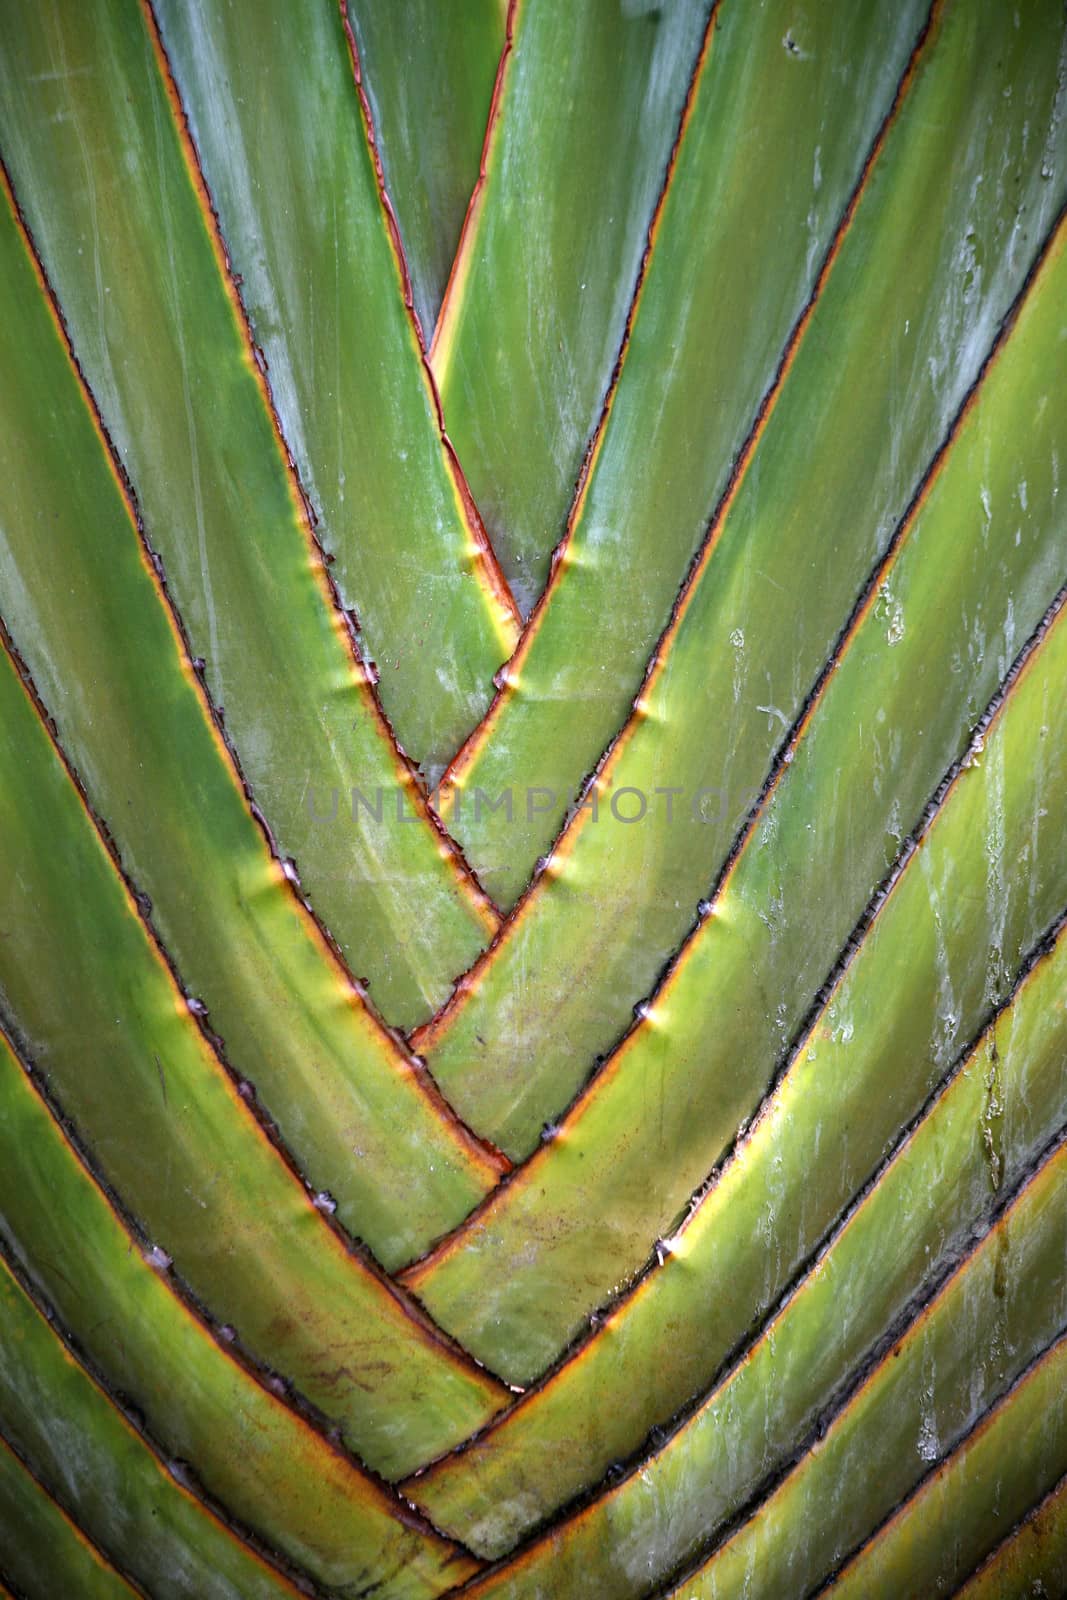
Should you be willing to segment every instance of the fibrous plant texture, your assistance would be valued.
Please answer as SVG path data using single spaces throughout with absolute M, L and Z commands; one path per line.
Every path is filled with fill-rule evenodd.
M 1067 1595 L 1067 12 L 1055 0 L 0 0 L 0 1595 L 20 1600 L 498 1597 L 502 1600 L 913 1600 Z

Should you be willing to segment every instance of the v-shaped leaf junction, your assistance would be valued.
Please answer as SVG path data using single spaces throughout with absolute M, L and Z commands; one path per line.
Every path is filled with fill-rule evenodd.
M 877 3 L 438 1 L 0 0 L 0 1511 L 0 1598 L 520 1595 L 540 1600 L 1062 1593 L 1067 1586 L 1067 381 L 1067 22 L 1058 0 Z

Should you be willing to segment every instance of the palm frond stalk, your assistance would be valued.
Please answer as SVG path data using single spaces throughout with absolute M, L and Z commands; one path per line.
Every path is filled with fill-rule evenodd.
M 918 1600 L 1067 1594 L 1067 420 L 1067 18 L 1060 0 L 824 0 L 461 0 L 0 0 L 0 1600 L 254 1600 L 492 1596 L 496 1600 Z

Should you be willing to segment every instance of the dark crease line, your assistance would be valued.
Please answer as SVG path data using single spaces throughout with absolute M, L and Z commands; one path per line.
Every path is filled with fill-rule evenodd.
M 775 754 L 759 794 L 743 822 L 688 934 L 671 955 L 639 1006 L 654 1006 L 665 986 L 685 960 L 690 946 L 714 911 L 715 905 L 745 848 L 755 834 L 756 827 L 775 789 L 794 759 L 794 753 L 827 688 L 852 643 L 870 605 L 875 601 L 885 573 L 893 564 L 978 395 L 990 367 L 1003 346 L 1067 214 L 1065 204 L 1044 241 L 1013 304 L 1000 323 L 992 345 L 890 539 L 864 583 L 820 673 Z M 964 753 L 949 770 L 953 777 L 974 743 L 988 725 L 1032 649 L 1038 645 L 1067 597 L 1067 589 L 1059 590 L 1032 634 L 1022 647 L 966 743 Z M 634 1016 L 612 1049 L 597 1064 L 558 1120 L 571 1118 L 614 1055 L 641 1029 L 641 1018 Z M 924 812 L 914 832 L 923 832 L 934 818 Z M 525 1163 L 517 1163 L 505 1180 L 510 1183 Z M 881 886 L 887 893 L 893 868 Z M 536 1149 L 526 1160 L 531 1162 L 537 1154 Z M 480 1204 L 488 1204 L 493 1194 Z
M 1024 1188 L 1067 1143 L 1067 1125 L 1060 1127 L 1019 1170 L 1012 1184 L 995 1193 L 970 1226 L 983 1228 L 982 1236 L 967 1243 L 968 1228 L 962 1227 L 954 1245 L 938 1260 L 850 1373 L 833 1387 L 798 1444 L 759 1480 L 751 1494 L 683 1559 L 673 1565 L 649 1592 L 645 1600 L 660 1600 L 693 1576 L 743 1527 L 821 1440 L 862 1387 L 882 1368 L 892 1348 L 908 1335 L 941 1294 L 969 1264 Z M 1011 1004 L 1010 998 L 973 1038 L 887 1156 L 820 1241 L 771 1308 L 723 1360 L 712 1382 L 663 1424 L 656 1427 L 620 1467 L 552 1514 L 504 1556 L 456 1588 L 457 1594 L 503 1572 L 524 1559 L 533 1547 L 559 1534 L 574 1517 L 596 1510 L 619 1493 L 634 1476 L 647 1469 L 722 1390 L 794 1299 L 804 1293 L 810 1273 L 832 1249 L 934 1103 L 954 1079 L 1000 1015 Z M 1027 957 L 1027 971 L 1019 978 L 1016 991 L 1043 954 L 1050 935 L 1046 934 Z M 1061 933 L 1067 924 L 1065 912 L 1057 924 Z
M 311 497 L 303 485 L 296 459 L 287 439 L 276 404 L 265 354 L 256 340 L 251 317 L 244 302 L 240 276 L 236 272 L 152 0 L 141 0 L 146 24 L 185 161 L 224 286 L 252 364 L 252 368 L 286 472 L 296 510 L 310 549 L 313 566 L 324 587 L 327 608 L 339 623 L 346 642 L 357 690 L 362 692 L 395 763 L 401 783 L 406 779 L 412 806 L 447 850 L 452 875 L 473 906 L 481 909 L 493 923 L 499 920 L 500 912 L 479 881 L 464 854 L 428 801 L 417 769 L 400 742 L 379 696 L 377 671 L 363 652 L 358 609 L 345 605 L 331 570 L 336 557 L 324 547 L 317 530 L 320 520 Z M 405 264 L 401 273 L 410 294 Z M 345 970 L 353 984 L 358 982 L 345 965 Z M 59 313 L 58 300 L 49 288 Z
M 646 239 L 614 363 L 597 420 L 587 442 L 573 490 L 563 533 L 550 555 L 548 579 L 521 630 L 514 652 L 493 680 L 497 691 L 487 711 L 450 761 L 438 785 L 439 791 L 447 789 L 456 771 L 472 764 L 488 744 L 495 719 L 507 699 L 510 670 L 519 668 L 540 629 L 541 621 L 565 569 L 565 558 L 575 532 L 590 475 L 601 446 L 623 368 L 660 225 L 708 56 L 721 0 L 712 0 L 702 42 L 696 57 L 658 194 L 646 232 Z M 518 909 L 518 902 L 504 918 L 505 927 Z M 448 291 L 437 326 L 440 331 Z M 509 16 L 518 0 L 510 0 Z M 509 45 L 501 62 L 502 73 Z
M 817 1600 L 835 1587 L 840 1578 L 846 1576 L 848 1567 L 863 1555 L 901 1515 L 906 1519 L 909 1511 L 918 1501 L 927 1485 L 939 1476 L 945 1475 L 963 1454 L 1012 1403 L 1023 1386 L 1056 1351 L 1058 1347 L 1067 1346 L 1067 1328 L 1063 1328 L 1030 1359 L 1002 1394 L 985 1406 L 980 1414 L 950 1448 L 927 1468 L 913 1487 L 895 1507 L 888 1511 L 868 1534 L 835 1564 L 833 1571 L 810 1593 L 810 1600 Z M 961 1582 L 966 1582 L 977 1568 L 965 1575 Z M 1018 1527 L 1024 1516 L 1013 1526 Z
M 740 1510 L 707 1542 L 699 1553 L 678 1566 L 649 1592 L 645 1600 L 666 1600 L 678 1585 L 693 1580 L 751 1519 L 837 1423 L 860 1392 L 885 1367 L 892 1348 L 909 1337 L 932 1314 L 937 1302 L 954 1280 L 969 1269 L 982 1246 L 1003 1223 L 1010 1205 L 1019 1199 L 1027 1186 L 1066 1144 L 1065 1130 L 1061 1130 L 1033 1169 L 1024 1173 L 1014 1191 L 989 1209 L 989 1230 L 959 1261 L 951 1265 L 943 1277 L 938 1273 L 916 1293 L 860 1367 L 842 1382 L 793 1457 L 783 1468 L 769 1475 Z M 1038 1352 L 1001 1395 L 984 1408 L 977 1422 L 981 1423 L 1000 1402 L 1009 1397 L 1018 1384 L 1066 1335 L 1061 1328 Z M 923 1473 L 916 1487 L 920 1487 L 942 1463 L 945 1457 Z M 807 1591 L 806 1600 L 819 1593 L 819 1589 Z M 951 1447 L 950 1455 L 964 1441 L 965 1437 Z
M 414 1532 L 435 1537 L 460 1555 L 479 1560 L 461 1542 L 437 1529 L 429 1517 L 396 1487 L 363 1460 L 344 1439 L 339 1425 L 303 1396 L 285 1377 L 246 1349 L 236 1329 L 218 1321 L 172 1263 L 164 1268 L 153 1268 L 158 1276 L 183 1310 L 221 1354 L 272 1401 L 284 1409 L 386 1503 L 384 1509 Z M 55 1124 L 72 1158 L 78 1163 L 117 1224 L 144 1258 L 157 1245 L 104 1175 L 73 1121 L 68 1117 L 17 1028 L 0 1011 L 0 1036 L 24 1071 L 30 1087 Z M 0 1216 L 0 1251 L 30 1296 L 57 1330 L 63 1329 L 42 1290 L 38 1291 L 12 1252 L 23 1248 Z M 123 1410 L 111 1385 L 77 1343 L 74 1334 L 62 1333 L 64 1341 L 104 1394 Z M 268 1557 L 285 1565 L 284 1557 Z M 220 1519 L 228 1522 L 230 1514 L 223 1512 Z
M 910 1120 L 903 1125 L 892 1146 L 846 1208 L 803 1259 L 779 1297 L 764 1314 L 756 1335 L 777 1315 L 884 1174 L 938 1100 L 1014 1001 L 1036 966 L 1050 954 L 1067 928 L 1066 909 L 1028 951 L 1006 997 L 991 1011 Z M 655 1248 L 634 1277 L 588 1318 L 588 1328 L 575 1337 L 540 1378 L 523 1392 L 522 1397 L 452 1450 L 421 1468 L 405 1482 L 412 1484 L 443 1463 L 460 1456 L 504 1426 L 516 1413 L 528 1409 L 595 1340 L 601 1329 L 622 1312 L 645 1282 L 664 1264 Z M 716 1187 L 721 1175 L 735 1160 L 742 1160 L 749 1134 L 769 1112 L 773 1097 L 802 1045 L 806 1031 L 802 1025 L 751 1121 L 743 1125 L 681 1211 L 674 1231 L 683 1233 L 696 1217 L 703 1201 Z M 676 1412 L 668 1426 L 675 1432 L 718 1386 L 754 1340 L 747 1336 L 730 1350 L 710 1381 Z M 548 1521 L 550 1526 L 609 1491 L 618 1479 L 618 1474 L 605 1476 L 573 1498 Z M 665 1440 L 664 1425 L 655 1426 L 639 1447 L 622 1463 L 628 1476 L 645 1461 L 645 1445 L 650 1439 Z M 545 1524 L 540 1524 L 525 1537 L 521 1548 L 541 1535 Z
M 1035 279 L 1048 256 L 1067 211 L 1065 203 L 1039 251 L 1016 298 L 1006 314 L 976 376 L 888 542 L 859 593 L 820 673 L 774 755 L 758 797 L 746 814 L 706 898 L 699 902 L 695 921 L 677 948 L 673 951 L 613 1046 L 599 1057 L 562 1113 L 548 1126 L 557 1132 L 577 1115 L 612 1061 L 644 1027 L 644 1016 L 687 961 L 690 950 L 706 922 L 713 917 L 719 899 L 740 858 L 752 839 L 771 797 L 794 758 L 798 746 L 879 591 L 885 575 L 892 566 L 979 395 L 989 369 L 1008 338 Z M 497 1202 L 500 1192 L 512 1184 L 551 1144 L 551 1137 L 518 1162 L 458 1225 L 439 1239 L 418 1260 L 402 1270 L 406 1274 L 430 1266 L 436 1254 L 446 1251 Z M 1044 635 L 1067 594 L 1067 589 L 1061 589 L 1020 651 L 967 742 L 963 755 L 950 768 L 944 784 L 953 779 L 973 742 L 988 724 L 1027 656 Z M 906 857 L 899 857 L 879 888 L 886 895 Z M 917 826 L 900 847 L 928 827 L 933 818 L 924 809 Z M 848 941 L 861 940 L 867 931 L 856 926 Z M 413 1048 L 418 1045 L 418 1030 L 411 1037 Z M 818 1005 L 825 983 L 812 1006 Z
M 915 827 L 902 842 L 897 857 L 867 903 L 829 973 L 794 1032 L 751 1119 L 744 1120 L 711 1169 L 676 1216 L 674 1232 L 686 1230 L 725 1169 L 742 1156 L 748 1135 L 769 1112 L 775 1093 L 787 1075 L 813 1025 L 859 950 L 865 937 L 904 870 L 938 816 L 948 794 L 1009 697 L 1012 688 L 1067 603 L 1067 589 L 1064 585 L 1015 659 L 976 725 L 924 808 Z M 426 1465 L 408 1481 L 412 1482 L 440 1463 L 462 1455 L 505 1424 L 518 1411 L 528 1408 L 595 1339 L 602 1327 L 632 1300 L 645 1281 L 662 1266 L 658 1243 L 620 1290 L 589 1315 L 586 1327 L 580 1330 L 539 1378 L 525 1389 L 520 1397 L 462 1443 Z M 992 1012 L 957 1059 L 957 1068 L 1012 1001 L 1033 967 L 1051 949 L 1067 924 L 1066 911 L 1033 947 L 1024 960 L 1007 999 Z M 894 1149 L 913 1132 L 956 1071 L 956 1066 L 932 1091 Z M 871 1187 L 893 1157 L 891 1152 L 870 1182 Z M 497 1188 L 505 1189 L 515 1178 L 509 1174 Z M 585 1501 L 586 1490 L 574 1502 Z M 857 1194 L 860 1203 L 867 1186 Z
M 1032 1529 L 1039 1517 L 1054 1504 L 1057 1499 L 1062 1500 L 1067 1490 L 1067 1471 L 1050 1489 L 1019 1518 L 973 1570 L 962 1579 L 955 1593 L 963 1594 L 968 1586 L 980 1578 L 987 1568 L 991 1568 L 1028 1529 Z
M 154 1438 L 143 1419 L 107 1385 L 92 1362 L 84 1356 L 73 1336 L 69 1334 L 45 1295 L 36 1286 L 0 1232 L 0 1258 L 33 1309 L 105 1403 L 113 1410 L 130 1432 L 138 1437 L 166 1478 L 198 1504 L 213 1524 L 254 1560 L 263 1563 L 285 1586 L 316 1597 L 320 1592 L 307 1574 L 270 1548 L 253 1530 L 246 1528 L 205 1489 L 189 1465 L 170 1456 Z M 98 1554 L 140 1594 L 148 1593 L 125 1567 L 123 1557 L 109 1555 L 78 1519 L 78 1514 L 46 1486 L 0 1427 L 0 1437 L 42 1489 Z
M 470 251 L 470 239 L 480 211 L 491 149 L 503 103 L 503 92 L 507 70 L 514 47 L 514 32 L 519 0 L 507 0 L 503 42 L 497 66 L 480 156 L 478 173 L 468 201 L 428 351 L 429 359 L 433 360 L 455 289 L 455 283 Z
M 92 826 L 126 892 L 131 912 L 137 916 L 209 1051 L 236 1093 L 237 1100 L 250 1119 L 251 1125 L 282 1164 L 314 1212 L 318 1225 L 326 1228 L 339 1241 L 349 1259 L 365 1271 L 410 1322 L 462 1370 L 506 1387 L 435 1321 L 429 1312 L 388 1275 L 365 1243 L 352 1235 L 336 1215 L 316 1204 L 317 1192 L 307 1179 L 273 1119 L 259 1101 L 254 1085 L 240 1074 L 229 1061 L 223 1039 L 211 1028 L 206 1010 L 185 988 L 176 962 L 152 921 L 152 903 L 127 874 L 108 825 L 95 813 L 78 774 L 60 742 L 54 721 L 40 698 L 28 669 L 12 640 L 4 618 L 0 614 L 0 647 L 9 657 L 18 674 L 24 690 Z M 162 1091 L 165 1099 L 165 1079 L 157 1059 Z M 235 1120 L 235 1127 L 248 1126 Z M 103 1180 L 94 1172 L 102 1188 Z
M 757 1317 L 722 1360 L 710 1382 L 689 1398 L 666 1422 L 654 1426 L 622 1463 L 622 1473 L 609 1471 L 546 1521 L 549 1527 L 587 1509 L 649 1464 L 725 1385 L 795 1298 L 802 1296 L 813 1271 L 831 1251 L 924 1122 L 1011 1007 L 1038 965 L 1051 954 L 1067 928 L 1066 909 L 1026 954 L 1008 996 L 985 1018 L 911 1118 L 899 1129 L 891 1145 L 846 1206 L 823 1231 L 799 1263 L 771 1305 Z M 1020 1171 L 1030 1170 L 1044 1159 L 1044 1154 L 1063 1140 L 1063 1128 L 1054 1133 Z M 952 1268 L 954 1257 L 951 1249 L 941 1260 Z M 966 1235 L 966 1226 L 961 1227 L 959 1237 Z M 712 1188 L 716 1172 L 707 1186 Z M 543 1530 L 528 1539 L 542 1536 Z
M 5 1431 L 0 1426 L 0 1448 L 10 1456 L 25 1475 L 35 1486 L 43 1498 L 55 1508 L 62 1520 L 71 1530 L 76 1540 L 87 1548 L 101 1568 L 112 1573 L 124 1586 L 144 1600 L 152 1600 L 142 1586 L 113 1562 L 56 1495 L 47 1486 L 22 1453 L 8 1437 Z
M 363 77 L 362 58 L 348 11 L 347 0 L 337 0 L 346 39 L 365 140 L 371 159 L 380 206 L 401 280 L 405 309 L 415 331 L 420 350 L 425 352 L 426 346 L 421 320 L 415 307 L 410 269 L 399 223 L 386 183 L 374 119 Z
M 430 393 L 441 443 L 464 509 L 465 522 L 480 558 L 474 565 L 484 567 L 480 581 L 490 597 L 507 612 L 513 625 L 521 630 L 522 617 L 479 511 L 457 453 L 447 432 L 439 392 L 413 296 L 410 272 L 398 220 L 388 192 L 371 105 L 364 85 L 361 57 L 348 11 L 348 0 L 338 0 L 366 142 L 371 157 L 380 204 L 400 277 L 405 310 L 414 332 L 424 375 Z M 489 898 L 460 851 L 461 857 L 482 893 Z M 510 9 L 504 56 L 510 49 Z
M 501 1170 L 501 1156 L 490 1142 L 483 1140 L 451 1109 L 420 1059 L 411 1053 L 402 1035 L 379 1014 L 366 988 L 352 975 L 337 942 L 305 896 L 292 860 L 283 856 L 264 813 L 255 800 L 238 755 L 228 737 L 221 712 L 216 708 L 178 609 L 169 590 L 162 558 L 152 548 L 141 516 L 135 490 L 104 423 L 100 409 L 80 365 L 61 308 L 21 208 L 5 162 L 0 153 L 0 187 L 6 186 L 8 201 L 96 432 L 139 544 L 145 568 L 172 632 L 180 659 L 179 671 L 187 670 L 217 747 L 274 862 L 279 866 L 289 895 L 307 916 L 322 948 L 366 1013 L 383 1046 L 386 1060 L 393 1061 L 399 1069 L 398 1078 L 409 1072 L 423 1096 L 435 1110 L 441 1127 L 453 1135 L 456 1145 L 497 1173 Z M 53 719 L 46 712 L 42 719 L 69 774 L 75 773 L 61 746 Z M 80 778 L 74 784 L 107 844 L 111 834 L 90 806 Z M 27 668 L 14 651 L 13 657 L 25 683 L 30 681 Z M 30 696 L 39 708 L 42 703 L 34 687 Z M 5 626 L 1 636 L 6 646 L 12 642 Z M 108 850 L 117 858 L 113 840 Z M 135 895 L 139 908 L 144 896 Z
M 496 952 L 539 892 L 545 870 L 572 827 L 580 826 L 581 808 L 600 776 L 629 742 L 640 720 L 634 713 L 666 660 L 689 600 L 708 565 L 732 505 L 765 432 L 806 331 L 814 315 L 876 163 L 903 104 L 944 0 L 934 0 L 898 83 L 891 105 L 880 125 L 824 256 L 810 293 L 790 331 L 770 385 L 762 397 L 751 427 L 734 459 L 727 481 L 707 524 L 704 539 L 692 557 L 668 619 L 647 662 L 627 719 L 611 738 L 594 767 L 581 784 L 575 807 L 562 825 L 545 855 L 539 858 L 530 881 L 502 922 L 490 944 L 455 982 L 452 994 L 430 1020 L 411 1033 L 412 1046 L 419 1049 L 426 1038 L 436 1044 L 436 1030 L 447 1025 L 476 980 L 492 965 Z M 712 9 L 703 51 L 708 50 L 718 10 Z M 446 788 L 450 772 L 463 757 L 462 749 L 440 782 Z M 507 686 L 487 712 L 486 726 Z M 576 501 L 575 518 L 579 515 L 583 484 Z M 513 661 L 518 659 L 525 646 L 521 642 Z M 529 624 L 539 613 L 536 606 Z M 541 598 L 547 603 L 548 589 Z
M 564 533 L 552 552 L 546 596 L 562 564 L 584 502 L 585 490 L 601 446 L 630 344 L 634 324 L 646 285 L 648 272 L 667 203 L 671 193 L 683 144 L 686 137 L 710 52 L 722 0 L 711 0 L 700 45 L 697 51 L 658 192 L 646 230 L 644 247 L 634 280 L 624 326 L 598 418 L 589 436 L 572 492 Z M 532 613 L 527 626 L 532 626 L 534 618 Z M 542 595 L 535 609 L 540 609 Z

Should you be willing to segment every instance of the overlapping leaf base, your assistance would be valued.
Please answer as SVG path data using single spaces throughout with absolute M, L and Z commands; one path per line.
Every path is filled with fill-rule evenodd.
M 1067 1593 L 1067 24 L 1060 2 L 564 0 L 0 0 L 0 1598 L 504 1597 L 573 1600 L 1003 1597 Z

